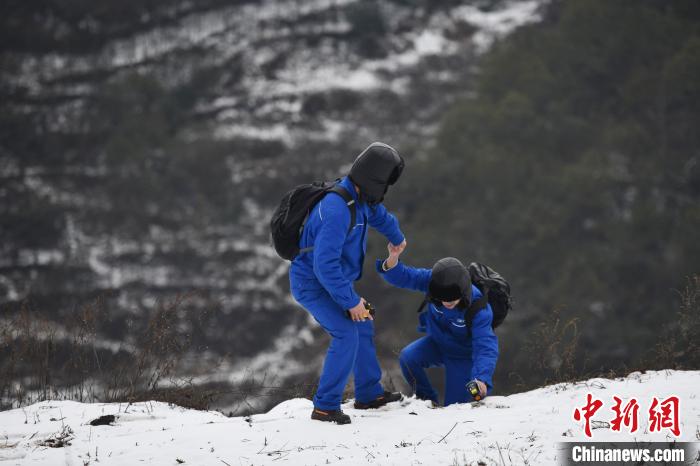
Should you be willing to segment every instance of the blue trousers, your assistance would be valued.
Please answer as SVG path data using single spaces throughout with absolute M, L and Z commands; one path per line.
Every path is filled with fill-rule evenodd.
M 445 367 L 445 388 L 444 405 L 474 401 L 465 386 L 471 379 L 472 364 L 471 359 L 465 359 L 449 358 L 444 355 L 436 341 L 429 336 L 425 336 L 411 343 L 402 349 L 399 358 L 400 366 L 405 379 L 413 389 L 417 397 L 421 399 L 430 399 L 438 404 L 438 396 L 431 384 L 424 369 L 432 367 Z
M 313 400 L 315 407 L 324 410 L 339 410 L 343 392 L 351 373 L 354 373 L 355 401 L 366 403 L 372 401 L 385 392 L 380 382 L 382 373 L 376 355 L 376 351 L 373 339 L 374 335 L 374 326 L 372 321 L 354 322 L 345 315 L 346 310 L 337 304 L 323 288 L 303 289 L 292 287 L 292 294 L 297 302 L 310 312 L 315 319 L 330 336 L 331 340 L 326 356 L 318 387 Z

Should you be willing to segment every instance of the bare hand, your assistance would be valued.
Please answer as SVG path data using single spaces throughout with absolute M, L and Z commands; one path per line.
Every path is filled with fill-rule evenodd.
M 404 238 L 403 242 L 398 245 L 393 245 L 392 243 L 388 243 L 387 247 L 389 252 L 389 256 L 394 256 L 398 258 L 405 249 L 407 245 L 407 242 Z
M 353 321 L 358 322 L 365 321 L 368 317 L 368 319 L 373 320 L 373 318 L 369 312 L 369 311 L 365 306 L 366 301 L 363 297 L 358 304 L 352 308 L 348 310 L 350 317 Z
M 388 243 L 387 248 L 389 252 L 389 256 L 385 262 L 385 270 L 389 270 L 396 266 L 397 262 L 398 264 L 399 257 L 406 247 L 407 243 L 405 239 L 402 243 L 398 245 L 393 245 L 392 243 Z
M 479 389 L 480 394 L 482 398 L 486 396 L 487 394 L 487 387 L 485 383 L 477 379 L 475 379 L 475 381 Z

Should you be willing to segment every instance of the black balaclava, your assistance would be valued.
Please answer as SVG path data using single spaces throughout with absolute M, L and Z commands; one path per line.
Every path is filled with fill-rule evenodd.
M 356 159 L 351 168 L 349 174 L 351 180 L 360 190 L 360 200 L 370 205 L 376 205 L 382 201 L 390 185 L 394 184 L 399 178 L 404 167 L 404 160 L 393 147 L 380 142 L 374 142 L 367 147 Z
M 460 307 L 468 307 L 471 302 L 471 278 L 468 270 L 458 259 L 451 257 L 446 257 L 436 262 L 432 269 L 432 275 L 429 284 L 428 296 L 430 300 L 439 305 L 443 301 L 448 302 L 460 299 Z

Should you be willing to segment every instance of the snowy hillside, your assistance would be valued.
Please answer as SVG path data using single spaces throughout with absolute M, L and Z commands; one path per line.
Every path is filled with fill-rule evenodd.
M 331 425 L 310 420 L 311 402 L 304 399 L 288 400 L 267 413 L 248 417 L 228 418 L 216 412 L 198 412 L 160 403 L 118 404 L 84 404 L 73 402 L 43 402 L 24 408 L 0 413 L 0 463 L 21 465 L 138 464 L 144 462 L 153 465 L 329 464 L 478 464 L 556 464 L 561 458 L 557 442 L 586 441 L 582 422 L 573 421 L 573 409 L 585 406 L 587 393 L 605 404 L 592 418 L 592 441 L 666 441 L 674 439 L 667 429 L 649 434 L 648 408 L 654 397 L 661 400 L 675 394 L 680 400 L 680 441 L 696 441 L 700 431 L 700 399 L 696 396 L 700 382 L 700 372 L 664 371 L 632 374 L 626 378 L 617 380 L 595 379 L 575 384 L 560 384 L 506 397 L 493 396 L 482 403 L 431 409 L 424 402 L 412 399 L 375 411 L 356 411 L 348 401 L 343 408 L 352 418 L 352 424 L 344 426 Z M 614 395 L 626 401 L 636 397 L 639 404 L 639 430 L 632 435 L 622 425 L 622 432 L 612 432 L 607 423 L 613 418 Z M 104 415 L 115 415 L 114 425 L 91 426 L 90 422 Z
M 500 0 L 437 2 L 362 2 L 355 0 L 192 2 L 159 0 L 145 3 L 146 13 L 124 17 L 118 1 L 105 2 L 97 12 L 79 3 L 47 8 L 12 22 L 45 25 L 46 45 L 15 30 L 16 49 L 2 50 L 3 109 L 13 146 L 0 149 L 1 206 L 4 225 L 0 258 L 0 304 L 9 307 L 0 324 L 18 314 L 22 301 L 31 297 L 33 309 L 44 314 L 57 335 L 71 335 L 70 310 L 100 295 L 108 317 L 100 318 L 95 340 L 108 342 L 113 351 L 98 348 L 100 358 L 133 357 L 137 330 L 148 326 L 149 313 L 178 294 L 195 293 L 183 306 L 182 331 L 202 353 L 178 367 L 179 374 L 212 383 L 240 384 L 251 372 L 275 374 L 279 379 L 303 381 L 316 377 L 316 341 L 323 338 L 321 330 L 293 303 L 288 292 L 287 263 L 279 259 L 269 246 L 267 223 L 274 206 L 284 192 L 298 183 L 339 176 L 359 151 L 374 139 L 396 144 L 408 160 L 424 156 L 438 122 L 455 100 L 471 94 L 479 55 L 518 27 L 540 21 L 545 0 Z M 218 407 L 232 409 L 240 399 L 222 400 Z M 25 141 L 53 141 L 33 149 Z

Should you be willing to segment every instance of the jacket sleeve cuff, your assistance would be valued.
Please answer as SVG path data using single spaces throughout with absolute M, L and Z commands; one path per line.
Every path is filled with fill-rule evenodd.
M 345 299 L 342 303 L 338 303 L 343 307 L 344 310 L 348 310 L 354 307 L 361 302 L 361 298 L 358 294 L 353 292 L 353 293 L 346 301 Z
M 492 383 L 492 379 L 490 376 L 484 375 L 476 375 L 471 379 L 475 379 L 480 381 L 486 384 L 489 391 L 493 389 Z
M 395 276 L 396 273 L 403 265 L 400 259 L 397 261 L 396 265 L 388 270 L 384 270 L 383 267 L 384 260 L 378 259 L 376 262 L 376 268 L 379 274 L 385 275 L 389 277 Z
M 393 234 L 389 237 L 388 238 L 390 242 L 394 245 L 398 245 L 402 243 L 405 239 L 405 237 L 401 231 L 397 229 L 396 233 Z
M 384 260 L 380 259 L 377 259 L 376 262 L 376 269 L 379 274 L 383 274 L 387 272 L 383 270 L 383 264 Z

